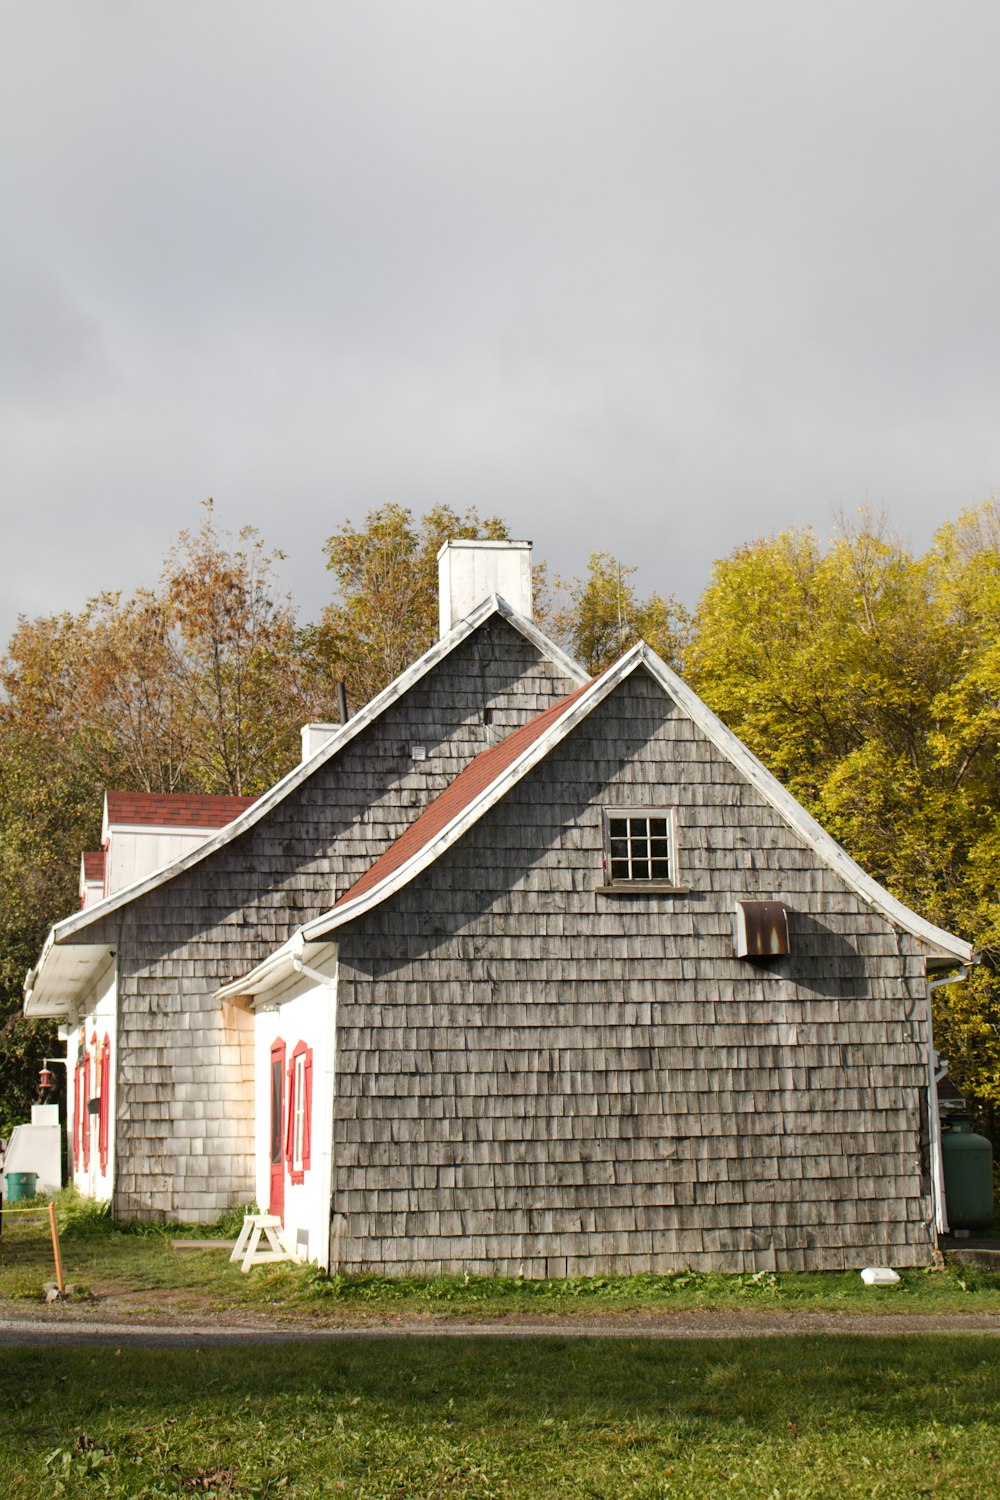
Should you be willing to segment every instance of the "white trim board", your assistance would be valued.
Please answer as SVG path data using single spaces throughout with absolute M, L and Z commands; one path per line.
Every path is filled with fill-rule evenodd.
M 859 896 L 892 922 L 938 952 L 966 965 L 975 959 L 969 943 L 925 920 L 884 889 L 854 861 L 703 702 L 645 643 L 640 642 L 582 692 L 552 724 L 420 850 L 373 888 L 302 926 L 304 941 L 315 942 L 374 907 L 407 884 L 446 850 L 604 699 L 610 691 L 640 666 L 647 670 L 675 703 L 802 839 Z

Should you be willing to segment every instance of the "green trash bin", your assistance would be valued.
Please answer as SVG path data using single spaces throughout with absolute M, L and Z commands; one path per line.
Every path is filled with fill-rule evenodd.
M 10 1204 L 33 1199 L 36 1195 L 37 1174 L 33 1172 L 11 1172 L 6 1174 L 7 1196 Z

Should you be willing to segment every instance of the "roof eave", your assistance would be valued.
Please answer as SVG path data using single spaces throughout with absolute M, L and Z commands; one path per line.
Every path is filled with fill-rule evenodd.
M 496 594 L 492 594 L 342 726 L 339 732 L 321 745 L 307 761 L 298 763 L 247 810 L 198 846 L 88 908 L 61 920 L 52 929 L 56 942 L 62 942 L 201 861 L 259 821 L 292 790 L 336 754 L 493 614 L 498 612 L 579 685 L 587 681 L 587 674 L 535 625 Z M 107 823 L 107 800 L 105 796 L 105 838 Z
M 64 1019 L 76 1008 L 73 1002 L 86 995 L 112 960 L 114 951 L 110 944 L 55 944 L 51 931 L 36 966 L 25 977 L 23 1012 L 29 1019 Z
M 942 951 L 964 965 L 975 961 L 972 945 L 921 917 L 867 874 L 836 841 L 777 780 L 763 764 L 676 673 L 649 647 L 643 644 L 643 661 L 668 694 L 730 762 L 736 766 L 803 840 L 859 895 L 890 921 L 919 939 L 931 952 Z
M 820 858 L 868 903 L 892 923 L 915 937 L 928 948 L 928 957 L 968 966 L 977 960 L 972 945 L 919 916 L 870 877 L 773 776 L 766 767 L 651 648 L 641 641 L 603 674 L 507 769 L 402 867 L 353 901 L 332 909 L 304 926 L 302 931 L 312 941 L 361 916 L 413 879 L 468 828 L 610 692 L 626 676 L 642 664 L 647 668 L 668 695 Z
M 298 929 L 289 939 L 260 963 L 243 975 L 218 988 L 213 997 L 220 1001 L 229 1002 L 248 997 L 255 999 L 286 986 L 297 977 L 336 956 L 336 945 L 327 942 L 309 943 L 304 938 L 302 929 Z

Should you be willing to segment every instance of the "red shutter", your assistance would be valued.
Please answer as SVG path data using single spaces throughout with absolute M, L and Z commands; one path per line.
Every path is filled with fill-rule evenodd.
M 287 1118 L 285 1148 L 285 1156 L 289 1169 L 292 1170 L 294 1165 L 294 1122 L 295 1100 L 295 1054 L 294 1051 L 288 1065 L 287 1092 Z M 292 1181 L 295 1177 L 293 1172 Z
M 81 1153 L 80 1120 L 81 1116 L 80 1102 L 81 1086 L 81 1069 L 78 1062 L 74 1069 L 73 1133 L 72 1144 L 72 1164 L 74 1171 L 79 1164 Z
M 303 1127 L 302 1167 L 304 1171 L 309 1169 L 311 1164 L 311 1123 L 312 1101 L 312 1050 L 308 1046 L 305 1050 L 304 1073 L 304 1085 L 305 1093 Z
M 109 1121 L 111 1053 L 109 1036 L 105 1035 L 101 1053 L 100 1076 L 99 1152 L 101 1172 L 103 1176 L 107 1172 L 109 1149 Z
M 85 1052 L 83 1070 L 82 1105 L 82 1156 L 83 1166 L 85 1170 L 89 1168 L 90 1154 L 90 1117 L 89 1110 L 91 1069 L 89 1052 Z

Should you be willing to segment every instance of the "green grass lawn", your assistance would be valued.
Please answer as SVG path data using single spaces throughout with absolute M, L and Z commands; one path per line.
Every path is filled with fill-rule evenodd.
M 220 1351 L 6 1350 L 0 1371 L 0 1492 L 5 1500 L 210 1494 L 290 1500 L 347 1495 L 366 1500 L 426 1497 L 622 1500 L 717 1496 L 788 1500 L 792 1497 L 908 1497 L 929 1495 L 980 1500 L 996 1492 L 1000 1458 L 1000 1345 L 989 1336 L 922 1336 L 906 1338 L 698 1341 L 397 1339 Z
M 857 1272 L 733 1275 L 693 1273 L 539 1281 L 461 1277 L 391 1280 L 373 1276 L 328 1277 L 314 1268 L 289 1265 L 257 1268 L 245 1277 L 224 1251 L 174 1251 L 170 1239 L 193 1232 L 146 1226 L 143 1232 L 117 1230 L 85 1204 L 64 1196 L 60 1210 L 66 1280 L 77 1285 L 80 1305 L 100 1306 L 108 1316 L 206 1314 L 215 1318 L 256 1312 L 272 1321 L 344 1324 L 423 1316 L 455 1320 L 561 1316 L 578 1317 L 613 1316 L 635 1312 L 755 1309 L 770 1312 L 938 1313 L 965 1312 L 1000 1314 L 1000 1274 L 964 1267 L 902 1272 L 902 1285 L 891 1289 L 865 1289 Z M 41 1299 L 43 1283 L 54 1276 L 46 1218 L 9 1215 L 0 1242 L 0 1302 Z M 220 1228 L 236 1233 L 237 1221 L 221 1222 Z

